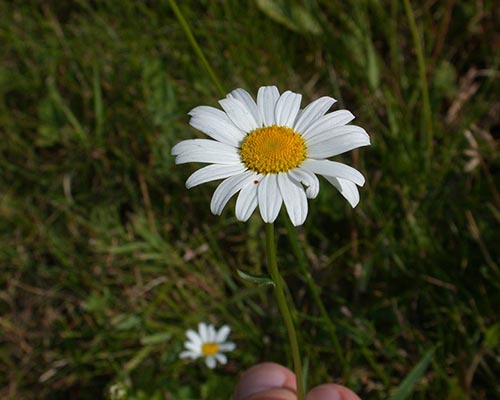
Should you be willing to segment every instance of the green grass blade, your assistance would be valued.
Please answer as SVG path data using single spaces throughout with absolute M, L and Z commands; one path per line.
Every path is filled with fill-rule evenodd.
M 104 110 L 103 103 L 101 86 L 99 68 L 95 63 L 93 70 L 93 84 L 94 106 L 95 128 L 95 136 L 100 143 L 102 139 L 102 131 L 104 120 Z
M 48 89 L 50 96 L 54 103 L 63 113 L 71 126 L 72 126 L 74 135 L 79 141 L 85 145 L 88 145 L 89 141 L 88 135 L 84 127 L 75 115 L 62 97 L 57 88 L 54 76 L 50 76 L 47 80 Z
M 403 400 L 408 398 L 412 392 L 415 385 L 422 377 L 426 370 L 433 357 L 436 348 L 432 348 L 431 350 L 427 351 L 420 361 L 407 376 L 398 387 L 394 395 L 392 395 L 388 400 Z

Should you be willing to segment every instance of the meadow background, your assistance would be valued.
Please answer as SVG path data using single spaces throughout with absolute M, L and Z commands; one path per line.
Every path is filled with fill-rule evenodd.
M 187 111 L 200 104 L 216 106 L 221 95 L 193 51 L 168 1 L 0 1 L 0 399 L 105 399 L 113 386 L 127 390 L 129 399 L 229 399 L 239 373 L 255 363 L 270 360 L 289 365 L 286 336 L 270 287 L 259 287 L 240 280 L 235 269 L 258 273 L 265 269 L 263 224 L 257 213 L 247 224 L 236 221 L 232 201 L 220 218 L 210 214 L 208 203 L 216 183 L 186 190 L 183 182 L 199 165 L 176 166 L 169 150 L 177 141 L 202 135 L 189 127 Z M 288 239 L 285 215 L 277 221 L 279 263 L 295 303 L 309 386 L 329 380 L 350 385 L 364 399 L 406 398 L 417 399 L 500 399 L 500 274 L 499 115 L 500 9 L 495 0 L 402 1 L 398 0 L 212 1 L 183 0 L 179 5 L 227 92 L 241 86 L 255 95 L 259 86 L 272 84 L 304 94 L 303 105 L 325 94 L 339 99 L 335 108 L 349 108 L 372 137 L 372 146 L 337 158 L 360 169 L 368 179 L 355 210 L 324 180 L 304 226 L 297 229 L 300 247 Z M 202 320 L 232 326 L 231 338 L 238 346 L 227 365 L 210 372 L 202 363 L 177 359 L 187 330 Z

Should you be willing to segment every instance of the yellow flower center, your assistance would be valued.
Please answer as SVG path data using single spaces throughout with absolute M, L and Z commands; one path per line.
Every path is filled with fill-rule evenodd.
M 202 346 L 201 351 L 204 356 L 211 356 L 219 352 L 220 348 L 219 344 L 212 342 L 205 342 L 207 343 L 203 343 Z
M 273 125 L 266 127 L 258 128 L 249 133 L 243 141 L 240 148 L 240 153 L 241 159 L 247 168 L 262 174 L 267 174 L 285 172 L 299 166 L 306 158 L 306 144 L 302 136 L 290 128 L 282 126 Z

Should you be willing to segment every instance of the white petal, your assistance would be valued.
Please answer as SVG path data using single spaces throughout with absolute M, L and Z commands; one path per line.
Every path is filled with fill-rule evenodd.
M 215 368 L 216 364 L 216 361 L 214 357 L 212 356 L 208 356 L 206 359 L 206 363 L 207 367 L 211 369 Z
M 207 342 L 208 340 L 208 329 L 207 324 L 203 323 L 205 322 L 200 322 L 198 325 L 198 329 L 200 338 L 203 343 Z
M 183 359 L 184 358 L 196 359 L 200 357 L 201 356 L 197 353 L 187 350 L 189 351 L 184 351 L 179 354 L 179 358 Z
M 240 161 L 240 157 L 236 148 L 230 145 L 213 140 L 205 139 L 192 139 L 182 141 L 174 146 L 172 149 L 172 154 L 177 156 L 175 161 L 178 164 L 189 162 L 211 162 L 225 164 L 233 164 Z
M 275 113 L 275 109 L 276 103 L 280 96 L 277 86 L 266 86 L 260 88 L 258 92 L 257 99 L 257 104 L 261 115 L 262 121 L 264 126 L 270 126 L 276 124 Z
M 226 98 L 218 101 L 219 103 L 227 114 L 231 121 L 239 128 L 245 132 L 250 132 L 255 129 L 259 127 L 259 126 L 252 113 L 246 106 L 243 102 L 235 98 Z
M 231 176 L 239 174 L 245 171 L 246 167 L 241 163 L 237 164 L 227 164 L 229 165 L 214 164 L 206 166 L 196 171 L 187 179 L 186 183 L 186 187 L 189 189 L 198 185 L 208 182 L 220 179 L 224 179 Z
M 215 342 L 220 343 L 224 342 L 227 338 L 230 333 L 231 330 L 229 326 L 227 325 L 223 325 L 218 331 L 216 335 Z
M 335 127 L 341 126 L 345 125 L 350 122 L 354 119 L 354 115 L 347 110 L 338 110 L 325 115 L 317 120 L 315 123 L 313 123 L 302 132 L 302 136 L 306 139 L 309 139 L 317 135 L 327 131 Z
M 219 353 L 218 353 L 214 355 L 214 356 L 220 364 L 225 365 L 227 362 L 227 356 L 223 354 Z
M 213 343 L 214 341 L 215 343 L 216 336 L 216 332 L 215 327 L 211 324 L 210 323 L 207 327 L 207 342 Z
M 262 126 L 262 119 L 258 108 L 252 96 L 244 89 L 239 88 L 232 91 L 227 97 L 233 97 L 244 103 L 247 108 L 252 114 L 254 118 L 258 125 L 258 126 Z
M 307 199 L 303 187 L 299 184 L 291 180 L 287 173 L 282 173 L 277 175 L 277 179 L 278 185 L 282 198 L 291 221 L 294 226 L 302 225 L 307 217 L 308 207 Z
M 181 154 L 177 156 L 175 161 L 177 165 L 178 164 L 193 162 L 212 163 L 229 165 L 230 164 L 240 164 L 240 156 L 234 148 L 230 151 L 225 150 L 223 151 L 219 151 L 211 149 L 206 149 L 192 150 Z
M 229 118 L 226 113 L 213 107 L 205 106 L 200 106 L 195 108 L 188 113 L 192 117 L 189 122 L 190 125 L 206 134 L 214 139 L 227 144 L 237 147 L 244 137 L 245 133 L 235 125 Z
M 218 346 L 220 347 L 220 351 L 224 352 L 228 352 L 233 351 L 236 347 L 235 343 L 231 342 L 224 342 L 226 343 L 222 343 Z
M 339 178 L 331 177 L 326 176 L 325 178 L 334 186 L 338 189 L 341 194 L 345 197 L 353 208 L 358 204 L 360 199 L 358 190 L 356 185 L 350 181 Z
M 264 176 L 258 185 L 257 192 L 260 213 L 264 222 L 269 223 L 274 222 L 278 215 L 282 204 L 282 198 L 278 188 L 277 179 L 275 174 L 269 174 Z
M 185 342 L 184 343 L 184 347 L 192 352 L 197 354 L 201 354 L 201 343 L 199 344 L 188 341 L 187 341 Z
M 190 329 L 189 328 L 186 332 L 186 336 L 192 343 L 201 347 L 202 341 L 200 337 L 194 330 Z
M 354 125 L 346 125 L 344 126 L 334 127 L 328 130 L 307 139 L 306 141 L 308 148 L 313 145 L 338 137 L 348 135 L 353 135 L 353 137 L 362 136 L 369 140 L 369 136 L 364 129 L 358 126 Z
M 211 151 L 236 152 L 236 147 L 223 143 L 214 140 L 206 139 L 190 139 L 188 140 L 184 140 L 178 143 L 172 148 L 171 153 L 172 155 L 176 156 L 194 151 L 204 150 Z
M 297 118 L 294 126 L 294 130 L 298 132 L 302 132 L 306 130 L 310 125 L 314 123 L 327 112 L 330 108 L 337 100 L 327 96 L 319 98 L 311 103 L 301 111 L 300 115 Z
M 232 196 L 245 186 L 254 173 L 253 171 L 246 171 L 240 174 L 230 177 L 225 180 L 218 186 L 213 195 L 210 206 L 212 213 L 216 215 L 220 215 L 225 206 Z
M 359 147 L 370 145 L 370 139 L 365 130 L 357 126 L 348 125 L 340 128 L 337 128 L 330 132 L 316 136 L 313 140 L 317 138 L 322 138 L 323 140 L 307 144 L 307 153 L 310 158 L 326 158 L 335 156 Z M 345 133 L 339 135 L 336 129 Z
M 299 109 L 299 110 L 295 119 L 295 124 L 296 124 L 298 120 L 299 120 L 304 110 L 303 109 Z
M 360 186 L 364 185 L 365 180 L 363 176 L 360 172 L 353 168 L 347 165 L 341 163 L 328 160 L 322 160 L 306 159 L 301 165 L 301 169 L 307 170 L 307 171 L 322 175 L 324 176 L 335 177 L 348 180 L 353 182 Z
M 276 124 L 280 126 L 285 126 L 293 128 L 298 112 L 299 112 L 302 95 L 294 93 L 290 91 L 286 91 L 281 95 L 276 104 L 275 110 L 275 114 Z
M 237 219 L 244 222 L 248 220 L 253 213 L 256 208 L 258 204 L 257 195 L 257 187 L 261 177 L 259 174 L 255 173 L 255 175 L 249 179 L 249 182 L 241 190 L 237 198 L 236 203 L 235 212 Z
M 289 176 L 299 182 L 306 186 L 306 194 L 308 198 L 314 198 L 318 195 L 319 191 L 319 181 L 315 174 L 308 171 L 298 168 L 293 170 L 289 171 Z

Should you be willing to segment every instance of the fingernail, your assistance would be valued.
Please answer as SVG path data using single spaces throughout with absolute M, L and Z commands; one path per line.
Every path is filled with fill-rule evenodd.
M 245 373 L 241 379 L 236 390 L 235 399 L 243 399 L 260 392 L 273 388 L 279 388 L 285 383 L 286 377 L 284 373 L 278 369 L 272 368 L 264 368 L 252 368 Z
M 341 395 L 334 385 L 322 385 L 315 388 L 307 395 L 307 400 L 341 400 Z

